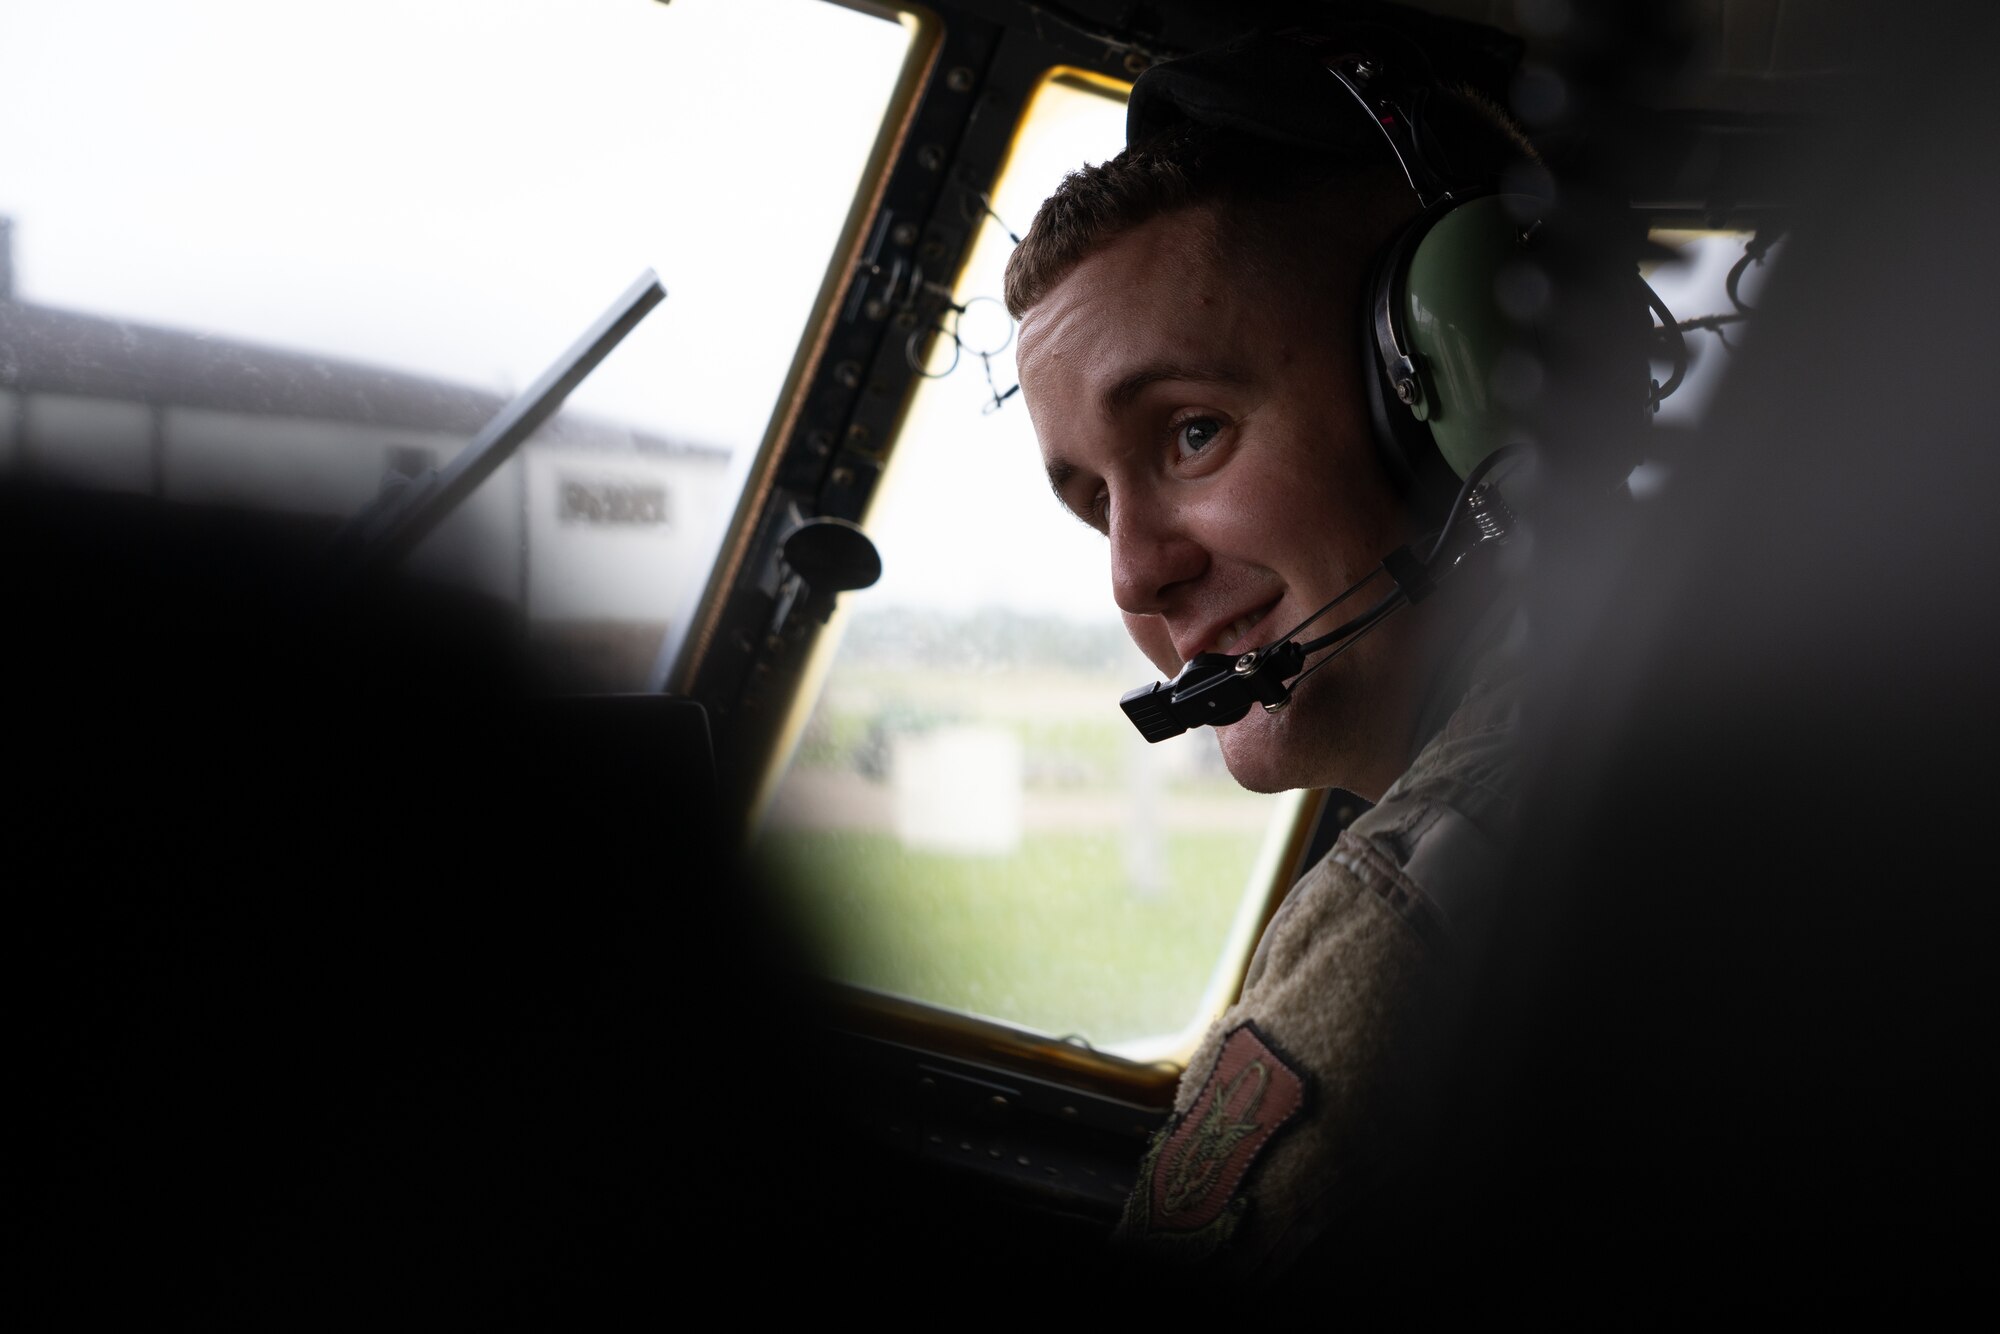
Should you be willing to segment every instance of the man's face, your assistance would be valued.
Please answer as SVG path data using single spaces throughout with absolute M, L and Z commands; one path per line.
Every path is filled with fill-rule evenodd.
M 1395 494 L 1370 437 L 1352 320 L 1223 268 L 1210 252 L 1208 214 L 1188 208 L 1133 228 L 1089 255 L 1024 315 L 1020 329 L 1019 376 L 1052 483 L 1062 503 L 1109 538 L 1114 597 L 1134 640 L 1165 676 L 1202 650 L 1234 653 L 1271 642 L 1370 572 L 1409 535 L 1409 513 Z M 1403 610 L 1301 686 L 1289 707 L 1274 715 L 1254 706 L 1241 722 L 1217 730 L 1232 775 L 1254 791 L 1338 785 L 1372 800 L 1405 768 L 1419 697 L 1411 614 Z M 1310 639 L 1362 611 L 1394 587 L 1382 577 L 1299 636 Z

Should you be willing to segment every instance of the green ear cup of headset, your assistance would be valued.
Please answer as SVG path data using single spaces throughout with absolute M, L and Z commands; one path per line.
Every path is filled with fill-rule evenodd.
M 1396 393 L 1412 415 L 1426 424 L 1441 456 L 1460 479 L 1497 448 L 1522 438 L 1517 407 L 1496 393 L 1496 374 L 1510 349 L 1522 348 L 1521 326 L 1504 311 L 1495 292 L 1501 275 L 1528 254 L 1521 217 L 1535 217 L 1533 200 L 1494 195 L 1472 199 L 1437 213 L 1416 241 L 1400 276 L 1400 290 L 1388 293 L 1400 318 L 1399 341 L 1414 369 L 1413 383 Z

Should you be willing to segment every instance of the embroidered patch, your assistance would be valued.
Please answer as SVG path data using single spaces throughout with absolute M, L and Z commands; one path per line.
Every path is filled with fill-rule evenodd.
M 1268 1143 L 1304 1106 L 1306 1081 L 1250 1023 L 1241 1024 L 1229 1033 L 1205 1084 L 1185 1116 L 1164 1134 L 1145 1164 L 1146 1229 L 1156 1235 L 1199 1233 L 1212 1230 L 1225 1216 L 1244 1177 Z

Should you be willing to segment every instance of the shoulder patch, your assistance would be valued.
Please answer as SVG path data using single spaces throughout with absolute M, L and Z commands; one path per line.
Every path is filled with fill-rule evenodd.
M 1199 1094 L 1184 1116 L 1165 1130 L 1144 1163 L 1140 1187 L 1144 1195 L 1143 1229 L 1153 1238 L 1181 1238 L 1218 1244 L 1231 1231 L 1240 1207 L 1236 1192 L 1267 1145 L 1305 1106 L 1307 1078 L 1248 1021 L 1230 1031 Z

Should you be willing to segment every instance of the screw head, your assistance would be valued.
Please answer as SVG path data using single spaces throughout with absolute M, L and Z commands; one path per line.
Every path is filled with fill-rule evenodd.
M 891 232 L 891 239 L 896 245 L 907 246 L 914 243 L 918 235 L 918 228 L 915 223 L 906 221 L 895 225 Z
M 953 91 L 962 93 L 971 90 L 975 80 L 974 72 L 967 66 L 957 66 L 949 71 L 946 78 L 947 87 Z
M 1414 379 L 1405 378 L 1397 381 L 1394 387 L 1396 396 L 1399 401 L 1407 405 L 1412 405 L 1416 402 L 1417 394 L 1417 388 Z

